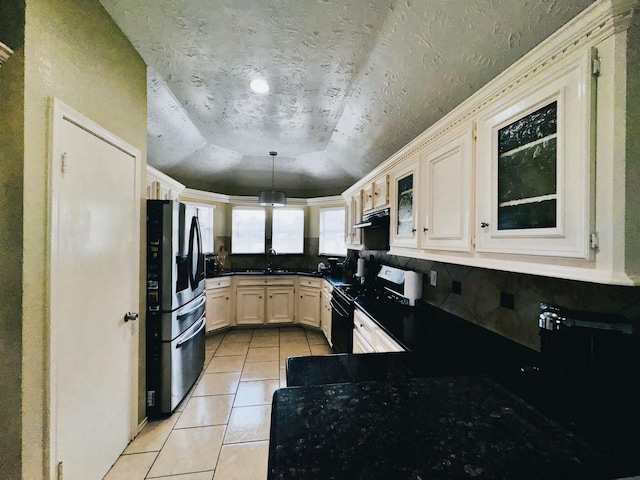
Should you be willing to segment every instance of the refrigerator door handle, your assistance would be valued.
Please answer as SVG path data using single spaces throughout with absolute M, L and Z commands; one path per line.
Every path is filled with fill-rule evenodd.
M 198 335 L 205 327 L 206 323 L 206 317 L 202 316 L 200 320 L 200 324 L 198 325 L 197 323 L 190 329 L 195 330 L 184 339 L 176 343 L 176 348 L 181 348 L 184 344 L 188 343 L 191 339 Z
M 177 319 L 179 320 L 189 315 L 196 310 L 202 306 L 206 301 L 206 296 L 202 295 L 198 301 L 197 299 L 193 306 L 189 306 L 190 308 L 186 311 L 178 311 L 177 315 Z

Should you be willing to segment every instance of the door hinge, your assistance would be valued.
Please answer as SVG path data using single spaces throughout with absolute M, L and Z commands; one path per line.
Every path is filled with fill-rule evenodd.
M 598 250 L 599 248 L 599 238 L 597 232 L 594 232 L 590 234 L 590 248 L 594 250 Z
M 64 152 L 61 157 L 61 174 L 64 176 L 66 174 L 67 168 L 67 154 L 68 153 Z
M 59 462 L 57 465 L 56 476 L 57 474 L 57 480 L 63 480 L 63 462 Z
M 599 57 L 598 56 L 598 52 L 596 48 L 592 48 L 591 54 L 592 56 L 591 63 L 592 71 L 592 75 L 595 77 L 599 77 L 601 73 L 601 61 Z

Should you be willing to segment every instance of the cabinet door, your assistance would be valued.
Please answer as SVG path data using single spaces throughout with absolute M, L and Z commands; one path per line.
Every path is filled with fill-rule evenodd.
M 304 287 L 299 287 L 298 311 L 297 322 L 303 324 L 319 328 L 320 326 L 320 299 L 321 293 L 320 289 Z
M 354 329 L 353 332 L 353 353 L 355 354 L 370 353 L 374 353 L 375 351 L 372 345 L 369 344 L 360 333 L 358 330 Z
M 293 323 L 294 319 L 294 288 L 290 287 L 267 287 L 266 291 L 267 295 L 266 307 L 267 311 L 267 324 L 284 323 Z
M 265 301 L 264 296 L 266 290 L 262 287 L 238 287 L 236 290 L 236 322 L 238 325 L 253 324 L 264 324 Z
M 373 186 L 373 209 L 379 209 L 388 205 L 389 201 L 388 197 L 389 193 L 388 184 L 388 175 L 384 175 L 384 176 L 380 178 L 375 180 Z
M 360 190 L 358 193 L 352 195 L 347 198 L 347 225 L 345 242 L 350 246 L 355 247 L 361 246 L 362 241 L 361 238 L 361 230 L 352 227 L 362 221 L 362 198 Z
M 417 248 L 417 225 L 416 204 L 414 199 L 417 181 L 417 156 L 408 161 L 403 167 L 392 174 L 391 187 L 392 208 L 391 209 L 391 237 L 390 242 L 391 246 L 406 247 Z
M 374 184 L 369 184 L 362 189 L 362 207 L 363 211 L 367 211 L 374 208 Z
M 473 135 L 471 126 L 469 126 L 430 151 L 423 154 L 421 162 L 421 201 L 422 227 L 420 237 L 420 248 L 470 252 L 471 248 L 472 182 L 472 161 Z
M 321 297 L 321 309 L 320 320 L 321 328 L 328 343 L 332 347 L 331 334 L 331 312 L 330 297 L 323 293 Z
M 589 258 L 589 248 L 592 153 L 590 141 L 592 137 L 591 110 L 592 82 L 589 54 L 557 67 L 536 84 L 515 92 L 479 120 L 477 136 L 477 251 L 483 252 L 507 253 L 582 258 Z
M 206 290 L 206 330 L 207 332 L 226 327 L 231 325 L 231 288 L 229 287 Z

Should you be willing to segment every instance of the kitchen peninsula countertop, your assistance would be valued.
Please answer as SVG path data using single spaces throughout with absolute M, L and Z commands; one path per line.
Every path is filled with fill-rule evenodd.
M 584 441 L 535 409 L 487 375 L 407 379 L 399 381 L 360 382 L 284 388 L 276 391 L 273 400 L 269 463 L 269 480 L 286 479 L 385 479 L 450 479 L 467 478 L 490 479 L 575 479 L 602 478 L 600 458 Z

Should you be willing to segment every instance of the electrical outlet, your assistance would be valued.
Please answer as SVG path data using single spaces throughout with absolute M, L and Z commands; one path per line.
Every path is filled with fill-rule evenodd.
M 430 285 L 432 286 L 436 286 L 437 284 L 437 271 L 433 270 L 431 270 L 430 273 Z
M 513 310 L 515 306 L 515 299 L 513 294 L 510 294 L 505 292 L 501 292 L 500 297 L 500 305 L 501 307 Z

